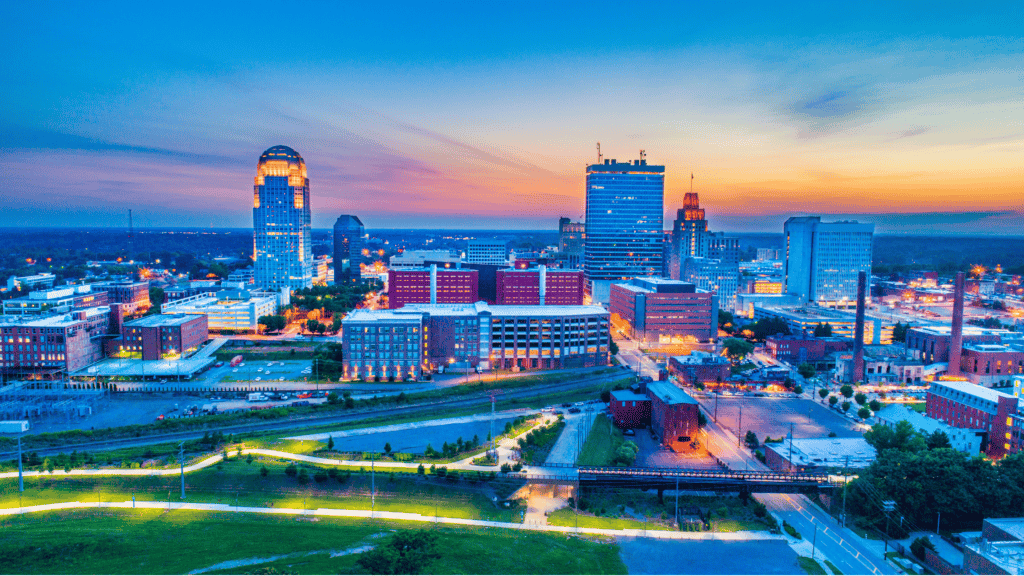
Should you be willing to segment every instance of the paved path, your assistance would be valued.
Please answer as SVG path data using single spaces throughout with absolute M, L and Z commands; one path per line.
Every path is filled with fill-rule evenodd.
M 580 414 L 565 414 L 566 426 L 549 453 L 544 464 L 554 464 L 575 465 L 583 445 L 589 433 L 593 420 L 599 409 L 593 404 L 588 404 Z
M 324 508 L 313 509 L 250 507 L 216 504 L 146 501 L 105 502 L 104 503 L 71 502 L 0 509 L 0 517 L 60 510 L 100 508 L 126 509 L 187 510 L 214 512 L 266 514 L 288 516 L 369 518 L 387 520 L 399 520 L 445 524 L 563 533 L 575 533 L 614 536 L 642 537 L 672 540 L 731 540 L 736 541 L 779 540 L 783 537 L 766 532 L 741 532 L 712 534 L 705 532 L 674 532 L 657 530 L 580 528 L 490 521 L 430 516 L 412 513 Z
M 332 437 L 339 438 L 416 429 L 444 425 L 486 421 L 491 418 L 491 414 L 489 413 L 478 414 L 461 417 L 419 421 L 393 425 L 345 430 L 288 437 L 284 439 L 293 440 L 311 440 L 322 441 Z M 495 413 L 495 418 L 521 415 L 538 412 L 534 409 L 522 408 L 523 409 L 508 410 Z M 500 435 L 502 430 L 495 430 L 495 435 Z

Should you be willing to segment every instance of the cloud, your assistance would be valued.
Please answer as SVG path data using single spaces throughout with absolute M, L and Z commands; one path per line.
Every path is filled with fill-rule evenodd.
M 918 136 L 926 133 L 932 130 L 934 128 L 931 126 L 916 126 L 900 133 L 895 136 L 891 141 Z
M 110 151 L 154 155 L 186 160 L 190 163 L 218 166 L 238 166 L 240 161 L 236 158 L 211 154 L 175 150 L 163 148 L 141 146 L 100 140 L 79 135 L 42 128 L 29 128 L 12 125 L 0 126 L 0 152 L 11 154 L 17 150 L 36 149 L 75 150 L 94 152 Z
M 860 110 L 863 104 L 852 88 L 842 90 L 831 90 L 808 99 L 795 103 L 792 108 L 794 113 L 815 118 L 829 119 L 846 117 Z

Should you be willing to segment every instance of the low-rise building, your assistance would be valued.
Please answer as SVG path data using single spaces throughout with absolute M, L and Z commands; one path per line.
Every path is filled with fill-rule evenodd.
M 159 314 L 145 317 L 125 323 L 122 332 L 122 338 L 119 344 L 120 352 L 132 357 L 137 355 L 143 360 L 157 360 L 172 356 L 187 357 L 196 351 L 208 338 L 208 329 L 207 316 L 202 314 Z
M 1002 518 L 998 519 L 984 519 L 980 539 L 965 541 L 963 549 L 964 555 L 963 574 L 1024 574 L 1024 518 Z
M 767 465 L 774 470 L 782 472 L 803 472 L 822 473 L 831 470 L 849 469 L 854 470 L 866 468 L 876 459 L 877 451 L 862 437 L 853 438 L 820 438 L 786 439 L 781 442 L 764 444 Z
M 280 294 L 276 292 L 268 292 L 237 290 L 223 290 L 210 294 L 201 294 L 166 303 L 161 307 L 164 314 L 201 314 L 206 316 L 209 330 L 253 331 L 257 328 L 258 320 L 261 316 L 274 315 L 278 307 Z
M 409 304 L 470 304 L 479 301 L 479 272 L 475 270 L 455 268 L 445 269 L 434 264 L 427 267 L 399 269 L 391 269 L 388 273 L 388 308 L 397 309 Z
M 365 378 L 420 377 L 423 373 L 447 368 L 468 370 L 497 368 L 515 370 L 585 367 L 606 365 L 608 361 L 609 335 L 609 313 L 601 306 L 493 306 L 481 301 L 473 304 L 410 304 L 396 310 L 355 310 L 343 320 L 343 344 L 347 352 L 344 370 L 348 378 Z M 386 333 L 374 331 L 404 321 L 408 326 L 421 325 L 425 344 L 420 350 L 395 350 Z M 416 352 L 416 357 L 394 356 L 400 352 Z M 392 364 L 399 359 L 403 364 Z
M 943 326 L 927 326 L 910 328 L 907 332 L 905 343 L 906 348 L 909 354 L 927 363 L 949 362 L 949 351 L 951 344 L 951 327 L 947 325 Z M 969 344 L 1002 343 L 1002 338 L 1006 331 L 1000 330 L 986 329 L 968 325 L 964 325 L 962 331 L 962 341 L 964 345 Z
M 139 281 L 127 280 L 113 280 L 111 281 L 94 283 L 90 285 L 93 292 L 106 292 L 109 303 L 121 304 L 122 311 L 125 315 L 130 316 L 147 311 L 151 306 L 149 291 L 150 285 L 148 280 Z
M 801 333 L 795 336 L 779 334 L 767 337 L 765 346 L 768 352 L 774 359 L 796 365 L 804 363 L 816 364 L 824 360 L 834 353 L 848 350 L 853 347 L 853 338 L 831 337 L 814 337 Z
M 727 381 L 730 375 L 731 362 L 723 356 L 702 351 L 694 350 L 687 356 L 674 356 L 669 359 L 668 368 L 669 372 L 679 378 L 687 385 L 691 386 L 697 383 L 713 383 Z
M 889 404 L 875 415 L 879 423 L 893 429 L 901 421 L 906 421 L 916 430 L 926 435 L 941 432 L 948 436 L 952 448 L 956 450 L 972 456 L 980 453 L 985 431 L 979 429 L 957 428 L 933 418 L 928 417 L 900 404 Z
M 827 324 L 831 326 L 833 336 L 848 338 L 854 338 L 856 318 L 853 312 L 809 304 L 801 306 L 768 305 L 755 305 L 753 319 L 757 321 L 770 318 L 778 318 L 786 322 L 792 334 L 813 333 L 816 326 Z M 864 344 L 891 344 L 895 322 L 889 318 L 875 315 L 869 312 L 865 315 Z
M 0 316 L 0 367 L 5 373 L 24 374 L 49 374 L 79 370 L 103 358 L 103 339 L 110 333 L 111 311 L 109 305 L 78 309 L 65 313 L 42 316 L 36 315 Z
M 548 269 L 546 265 L 533 268 L 498 270 L 496 274 L 496 304 L 501 305 L 584 305 L 584 276 L 582 270 L 568 270 Z
M 53 287 L 56 277 L 53 273 L 41 273 L 40 274 L 25 276 L 12 276 L 7 279 L 7 290 L 29 290 L 41 288 L 48 289 Z
M 30 293 L 26 296 L 3 301 L 3 315 L 46 315 L 69 312 L 73 309 L 106 306 L 110 303 L 107 293 L 102 291 L 93 291 L 90 285 L 75 285 L 46 290 L 38 290 Z
M 1012 453 L 1020 448 L 1014 438 L 1014 420 L 1018 413 L 1019 399 L 1012 395 L 967 382 L 959 381 L 940 381 L 932 383 L 926 397 L 926 415 L 957 428 L 981 430 L 985 433 L 982 448 L 988 456 L 997 459 Z
M 1024 346 L 1017 344 L 976 343 L 963 344 L 960 362 L 960 374 L 973 383 L 990 387 L 995 385 L 1008 383 L 1014 375 L 1024 374 Z
M 645 428 L 651 423 L 651 400 L 645 395 L 628 390 L 616 390 L 611 392 L 609 407 L 612 414 L 613 423 L 617 426 L 624 429 Z
M 681 343 L 687 341 L 707 342 L 717 336 L 718 299 L 715 294 L 699 290 L 692 283 L 655 277 L 639 277 L 629 281 L 610 284 L 610 312 L 615 316 L 616 323 L 621 321 L 625 323 L 632 337 L 649 343 Z
M 646 394 L 651 402 L 651 419 L 652 431 L 657 434 L 661 445 L 678 452 L 688 451 L 692 450 L 697 439 L 699 406 L 696 400 L 684 391 L 667 381 L 654 381 L 646 384 Z

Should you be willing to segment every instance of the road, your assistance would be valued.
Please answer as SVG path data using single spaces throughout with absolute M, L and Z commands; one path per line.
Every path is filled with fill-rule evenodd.
M 766 494 L 757 496 L 779 518 L 788 522 L 807 540 L 816 539 L 817 550 L 832 562 L 845 574 L 896 574 L 895 570 L 860 542 L 860 538 L 849 530 L 841 528 L 831 516 L 819 508 L 803 495 Z M 769 468 L 753 457 L 744 449 L 739 448 L 737 438 L 732 432 L 713 422 L 709 422 L 706 428 L 706 441 L 712 453 L 734 470 L 757 470 L 768 471 Z
M 64 445 L 56 447 L 33 447 L 27 449 L 41 456 L 53 455 L 74 450 L 101 451 L 196 439 L 201 438 L 204 433 L 219 431 L 228 434 L 263 432 L 346 423 L 373 418 L 385 419 L 423 412 L 433 412 L 478 406 L 489 406 L 490 402 L 488 395 L 476 395 L 422 404 L 415 404 L 397 407 L 379 407 L 333 415 L 318 416 L 287 420 L 203 428 L 194 430 L 136 438 L 126 438 Z M 617 371 L 605 375 L 563 383 L 525 388 L 502 393 L 496 397 L 499 401 L 562 392 L 572 392 L 580 388 L 621 378 L 624 372 Z M 17 459 L 17 451 L 0 453 L 0 459 Z

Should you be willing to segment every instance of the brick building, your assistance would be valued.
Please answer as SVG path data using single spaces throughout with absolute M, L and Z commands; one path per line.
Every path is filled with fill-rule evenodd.
M 206 315 L 198 314 L 159 314 L 124 323 L 120 345 L 120 350 L 133 356 L 137 354 L 144 360 L 159 360 L 167 356 L 180 355 L 184 357 L 193 352 L 208 339 L 208 324 Z
M 694 350 L 688 356 L 676 356 L 669 359 L 668 368 L 670 373 L 677 376 L 686 384 L 693 386 L 696 382 L 705 383 L 713 383 L 727 381 L 730 375 L 730 361 L 722 356 L 706 352 Z
M 451 269 L 439 268 L 436 264 L 429 267 L 392 270 L 388 271 L 388 308 L 397 309 L 409 304 L 464 304 L 477 302 L 479 298 L 479 271 L 455 268 Z
M 653 277 L 641 277 L 625 282 L 613 283 L 610 288 L 610 311 L 617 319 L 627 323 L 632 337 L 648 342 L 661 343 L 681 342 L 688 337 L 705 342 L 717 336 L 718 300 L 716 294 L 698 290 L 692 283 Z
M 552 270 L 543 265 L 536 268 L 523 269 L 499 270 L 496 275 L 496 304 L 501 305 L 582 305 L 584 293 L 584 278 L 582 270 Z
M 949 352 L 951 345 L 951 326 L 929 326 L 927 327 L 913 327 L 907 331 L 905 343 L 907 351 L 915 357 L 927 363 L 944 363 L 949 362 Z M 1001 343 L 1004 331 L 988 329 L 965 325 L 962 330 L 962 340 L 964 344 Z
M 609 404 L 609 408 L 612 414 L 613 423 L 620 428 L 646 428 L 651 422 L 651 399 L 645 395 L 636 393 L 629 390 L 616 390 L 611 392 L 611 398 Z
M 1024 518 L 1001 518 L 997 519 L 984 519 L 980 538 L 970 539 L 963 544 L 963 570 L 956 573 L 968 574 L 1020 574 L 1024 568 Z
M 960 374 L 973 383 L 990 387 L 997 384 L 1008 382 L 1013 375 L 1024 374 L 1024 346 L 1009 344 L 981 343 L 972 343 L 963 345 L 960 361 Z
M 820 473 L 842 469 L 854 470 L 866 468 L 876 459 L 877 451 L 862 437 L 854 438 L 817 438 L 789 439 L 764 445 L 766 464 L 773 470 L 781 472 L 803 472 Z
M 123 280 L 116 280 L 105 282 L 95 283 L 90 285 L 93 292 L 106 292 L 109 303 L 122 304 L 122 311 L 128 316 L 146 312 L 151 306 L 149 291 L 150 285 L 148 280 L 141 281 Z
M 102 338 L 110 333 L 112 317 L 109 305 L 74 310 L 64 314 L 55 314 L 47 316 L 0 316 L 0 368 L 6 374 L 50 374 L 77 371 L 103 358 Z
M 1013 436 L 1014 420 L 1018 412 L 1018 397 L 967 382 L 957 381 L 939 381 L 932 384 L 926 398 L 926 415 L 931 418 L 938 419 L 953 427 L 979 430 L 986 434 L 985 441 L 982 448 L 988 456 L 998 459 L 1015 451 Z
M 110 303 L 107 292 L 100 291 L 93 291 L 90 285 L 77 285 L 57 288 L 49 290 L 38 290 L 30 293 L 26 296 L 3 301 L 3 315 L 47 315 L 57 313 L 66 313 L 73 309 L 106 306 Z
M 698 403 L 690 395 L 668 382 L 656 381 L 647 383 L 646 394 L 651 403 L 651 421 L 652 431 L 657 434 L 661 445 L 678 452 L 691 450 L 690 444 L 697 439 L 698 427 Z
M 850 350 L 854 344 L 852 339 L 837 337 L 816 337 L 804 335 L 791 336 L 779 334 L 766 338 L 766 349 L 774 359 L 792 364 L 811 363 L 816 363 L 824 359 L 833 353 Z

